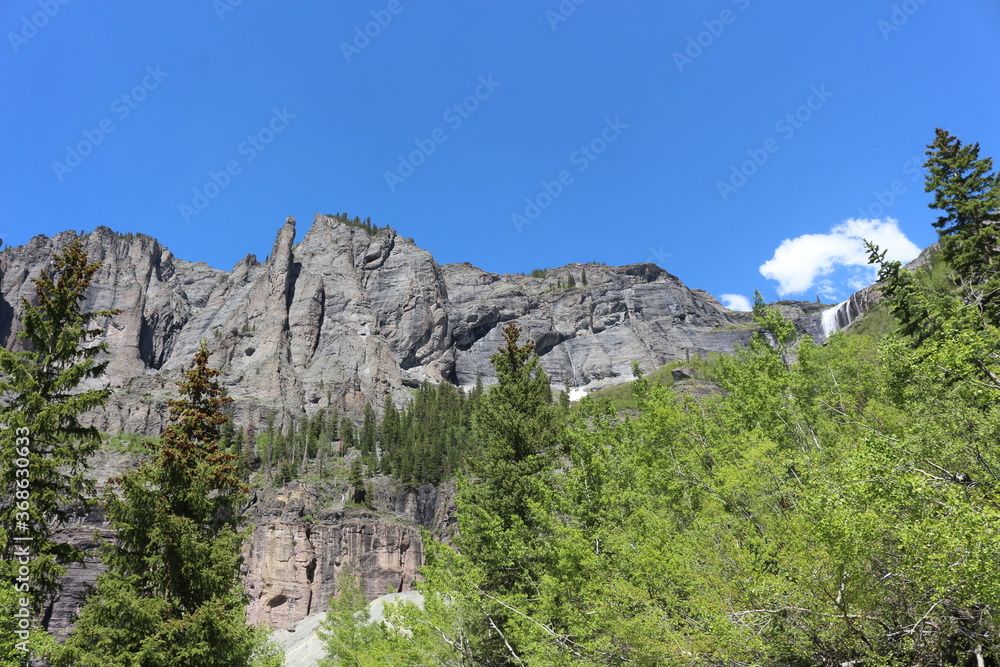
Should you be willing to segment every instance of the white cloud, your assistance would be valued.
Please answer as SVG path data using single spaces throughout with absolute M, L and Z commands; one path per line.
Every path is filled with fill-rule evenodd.
M 837 290 L 831 281 L 818 281 L 819 277 L 831 274 L 839 267 L 853 267 L 852 275 L 845 283 L 854 291 L 874 281 L 874 273 L 867 263 L 867 252 L 864 246 L 865 239 L 871 241 L 887 252 L 886 258 L 890 261 L 908 261 L 914 259 L 921 250 L 899 229 L 897 219 L 887 218 L 883 220 L 850 219 L 832 228 L 828 234 L 807 234 L 791 239 L 785 239 L 775 251 L 774 256 L 759 268 L 763 276 L 779 283 L 777 290 L 779 295 L 800 294 L 810 290 L 819 282 L 822 296 L 831 297 Z
M 753 307 L 751 301 L 745 296 L 737 294 L 722 294 L 721 299 L 723 304 L 727 309 L 735 311 L 752 311 Z
M 818 296 L 827 301 L 836 301 L 839 297 L 839 292 L 831 280 L 827 279 L 822 279 L 817 282 L 816 287 L 817 296 Z

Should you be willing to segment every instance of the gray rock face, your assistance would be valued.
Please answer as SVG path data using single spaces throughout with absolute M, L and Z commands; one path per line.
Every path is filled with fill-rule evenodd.
M 421 527 L 429 529 L 437 535 L 447 537 L 454 513 L 452 484 L 444 484 L 439 488 L 429 485 L 408 492 L 384 477 L 372 481 L 377 512 L 343 505 L 343 498 L 332 505 L 319 499 L 316 487 L 296 481 L 281 489 L 270 491 L 256 502 L 248 515 L 255 529 L 244 549 L 244 582 L 250 597 L 247 613 L 251 623 L 281 628 L 291 627 L 309 615 L 326 611 L 344 573 L 359 577 L 365 594 L 372 599 L 391 591 L 403 592 L 412 590 L 419 569 L 424 563 Z
M 250 623 L 288 629 L 309 615 L 325 612 L 345 571 L 360 578 L 365 594 L 373 600 L 389 591 L 411 591 L 425 557 L 420 529 L 424 527 L 440 538 L 448 539 L 455 531 L 454 483 L 408 489 L 384 477 L 373 480 L 375 511 L 345 506 L 346 483 L 338 500 L 321 499 L 322 492 L 313 485 L 295 481 L 280 489 L 255 490 L 246 517 L 252 532 L 244 547 L 243 581 L 249 596 L 247 616 Z M 67 635 L 91 587 L 106 568 L 99 556 L 99 545 L 115 536 L 101 509 L 97 508 L 85 515 L 76 516 L 55 532 L 54 539 L 71 543 L 85 552 L 84 564 L 70 566 L 57 596 L 48 602 L 42 620 L 44 627 L 61 639 Z M 89 473 L 102 490 L 109 477 L 120 475 L 141 464 L 140 456 L 99 451 L 91 460 Z
M 225 372 L 220 379 L 234 399 L 235 422 L 259 421 L 267 411 L 295 417 L 334 405 L 356 416 L 366 400 L 378 404 L 387 394 L 400 404 L 407 399 L 407 389 L 425 381 L 472 385 L 479 375 L 487 386 L 495 381 L 489 358 L 501 342 L 503 324 L 515 321 L 534 344 L 554 385 L 587 390 L 630 380 L 633 360 L 649 371 L 673 359 L 729 349 L 748 338 L 747 315 L 728 311 L 706 292 L 686 288 L 680 280 L 652 264 L 617 267 L 575 264 L 548 271 L 543 278 L 487 273 L 468 264 L 438 265 L 430 254 L 388 228 L 374 234 L 320 214 L 300 243 L 294 245 L 295 221 L 289 218 L 278 232 L 270 257 L 263 263 L 250 254 L 229 272 L 179 260 L 151 237 L 118 234 L 102 226 L 82 239 L 92 261 L 103 262 L 88 296 L 87 309 L 121 309 L 122 313 L 103 323 L 111 353 L 107 380 L 116 390 L 106 410 L 92 416 L 93 424 L 108 432 L 159 433 L 166 421 L 165 401 L 175 395 L 174 381 L 189 363 L 200 340 L 207 339 L 213 352 L 211 363 Z M 74 231 L 51 237 L 37 236 L 29 244 L 0 252 L 0 345 L 17 348 L 22 297 L 34 298 L 32 278 L 49 265 L 52 253 L 76 238 Z

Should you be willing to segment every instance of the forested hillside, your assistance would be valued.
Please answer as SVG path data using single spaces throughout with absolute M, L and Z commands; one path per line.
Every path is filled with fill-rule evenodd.
M 895 325 L 888 336 L 835 333 L 823 347 L 796 337 L 794 329 L 758 298 L 753 316 L 767 332 L 710 367 L 719 390 L 705 399 L 684 395 L 638 377 L 632 387 L 640 409 L 632 416 L 587 398 L 569 419 L 551 404 L 537 359 L 512 326 L 493 360 L 501 383 L 487 391 L 474 417 L 484 448 L 459 481 L 459 535 L 453 546 L 438 546 L 424 574 L 425 607 L 399 606 L 388 625 L 358 626 L 347 594 L 331 617 L 328 644 L 337 664 L 378 665 L 978 665 L 997 664 L 1000 587 L 1000 319 L 997 315 L 999 178 L 978 151 L 940 130 L 929 151 L 927 189 L 933 194 L 943 246 L 932 267 L 911 274 L 870 248 Z
M 102 375 L 100 332 L 89 323 L 109 314 L 80 312 L 97 267 L 78 242 L 54 259 L 60 277 L 38 279 L 37 305 L 24 302 L 27 351 L 0 350 L 0 446 L 5 500 L 0 504 L 1 600 L 19 613 L 0 621 L 0 660 L 21 665 L 27 648 L 59 665 L 279 665 L 282 658 L 261 632 L 244 625 L 247 596 L 239 580 L 247 510 L 258 493 L 301 480 L 346 489 L 343 502 L 370 512 L 375 478 L 409 487 L 455 481 L 458 532 L 444 537 L 424 533 L 423 604 L 389 605 L 385 621 L 367 623 L 367 601 L 358 577 L 337 575 L 337 595 L 322 632 L 331 665 L 733 665 L 997 665 L 1000 660 L 1000 243 L 1000 177 L 979 150 L 939 129 L 925 165 L 941 248 L 927 265 L 910 273 L 869 244 L 882 295 L 878 324 L 813 342 L 757 294 L 752 317 L 759 330 L 733 352 L 698 362 L 699 390 L 684 392 L 649 379 L 637 365 L 629 410 L 590 397 L 571 408 L 567 394 L 555 397 L 534 343 L 514 321 L 502 328 L 503 342 L 490 359 L 498 383 L 466 392 L 447 383 L 418 385 L 407 404 L 365 402 L 358 423 L 336 409 L 323 409 L 304 419 L 269 411 L 261 423 L 228 421 L 229 398 L 210 365 L 210 343 L 203 340 L 171 403 L 170 426 L 136 448 L 149 454 L 140 469 L 109 480 L 100 499 L 116 538 L 101 548 L 107 570 L 82 608 L 77 627 L 62 646 L 40 628 L 41 609 L 81 550 L 57 539 L 52 530 L 70 511 L 94 505 L 94 484 L 83 475 L 101 435 L 78 418 L 108 399 L 109 389 L 80 390 L 81 382 Z M 33 558 L 23 565 L 20 538 L 31 533 Z

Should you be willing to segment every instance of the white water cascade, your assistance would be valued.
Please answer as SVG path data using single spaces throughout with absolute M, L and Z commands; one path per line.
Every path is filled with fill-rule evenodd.
M 860 317 L 872 303 L 873 295 L 871 288 L 866 288 L 853 294 L 845 301 L 822 312 L 821 317 L 821 323 L 824 339 L 828 337 L 833 333 L 847 327 Z
M 830 336 L 830 335 L 841 328 L 838 322 L 838 314 L 848 301 L 844 301 L 822 312 L 821 317 L 821 326 L 824 340 Z

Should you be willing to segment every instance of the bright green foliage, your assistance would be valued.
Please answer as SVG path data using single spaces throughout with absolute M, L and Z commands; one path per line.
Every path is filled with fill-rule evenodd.
M 455 667 L 474 664 L 467 660 L 468 648 L 464 641 L 458 608 L 447 594 L 422 588 L 426 600 L 420 605 L 404 601 L 383 605 L 383 621 L 373 623 L 369 609 L 369 602 L 363 593 L 359 577 L 347 572 L 341 575 L 338 596 L 331 602 L 326 621 L 319 627 L 319 635 L 325 642 L 328 657 L 320 661 L 321 667 L 381 667 L 387 665 L 406 667 L 424 667 L 428 665 Z M 448 548 L 431 544 L 432 552 Z
M 95 428 L 80 425 L 79 415 L 102 406 L 111 392 L 108 388 L 77 391 L 83 382 L 101 377 L 108 362 L 98 362 L 107 345 L 89 345 L 104 330 L 90 326 L 94 319 L 114 315 L 117 311 L 83 312 L 81 308 L 87 289 L 100 263 L 87 263 L 87 253 L 77 239 L 52 258 L 56 277 L 43 273 L 33 280 L 36 287 L 35 305 L 23 299 L 23 329 L 20 334 L 28 351 L 16 352 L 0 348 L 0 485 L 4 489 L 0 507 L 0 554 L 4 567 L 0 567 L 3 583 L 13 583 L 14 571 L 8 569 L 19 546 L 16 537 L 31 537 L 28 594 L 37 613 L 43 600 L 55 593 L 67 564 L 82 560 L 82 553 L 70 544 L 52 541 L 53 530 L 66 522 L 71 513 L 87 504 L 93 493 L 93 484 L 85 478 L 88 457 L 100 446 L 100 434 Z M 14 465 L 21 458 L 27 465 Z
M 326 621 L 320 625 L 318 635 L 326 644 L 329 658 L 320 662 L 321 667 L 364 667 L 385 664 L 380 662 L 385 656 L 375 645 L 383 634 L 383 628 L 372 624 L 368 606 L 368 600 L 364 594 L 360 580 L 354 573 L 346 571 L 340 575 L 337 595 L 331 602 Z
M 449 546 L 428 543 L 424 607 L 402 604 L 387 612 L 391 626 L 366 626 L 361 593 L 343 595 L 331 620 L 329 650 L 350 665 L 502 665 L 532 651 L 540 627 L 521 610 L 542 581 L 550 554 L 546 543 L 551 523 L 548 513 L 562 411 L 552 401 L 548 378 L 539 366 L 531 344 L 519 345 L 520 329 L 513 325 L 504 328 L 505 343 L 492 358 L 499 382 L 484 393 L 479 381 L 468 399 L 450 385 L 424 386 L 400 420 L 401 446 L 387 452 L 395 475 L 421 460 L 437 465 L 433 459 L 413 457 L 416 449 L 405 444 L 445 442 L 468 434 L 464 415 L 473 415 L 478 448 L 466 458 L 468 475 L 460 479 L 458 498 L 460 534 L 456 539 L 458 552 Z M 394 430 L 391 416 L 384 420 L 383 437 Z
M 575 664 L 837 664 L 857 659 L 873 664 L 957 664 L 979 650 L 993 656 L 997 650 L 992 604 L 1000 592 L 996 557 L 1000 543 L 995 527 L 1000 511 L 994 493 L 1000 461 L 993 443 L 1000 411 L 978 412 L 956 394 L 944 394 L 934 377 L 918 381 L 912 375 L 915 353 L 888 341 L 881 350 L 869 339 L 837 334 L 825 349 L 804 344 L 797 363 L 786 369 L 769 346 L 751 346 L 723 364 L 719 376 L 727 395 L 701 402 L 680 398 L 661 386 L 640 383 L 642 415 L 630 423 L 586 400 L 569 431 L 571 460 L 557 513 L 565 519 L 553 547 L 557 552 L 550 596 L 563 609 L 567 641 L 540 635 L 533 650 L 547 657 L 528 664 L 556 664 L 559 655 Z
M 1000 434 L 999 388 L 988 406 L 969 401 L 965 384 L 945 384 L 917 349 L 895 338 L 881 342 L 836 334 L 822 348 L 804 340 L 795 363 L 785 366 L 776 351 L 762 340 L 719 362 L 716 374 L 725 394 L 698 401 L 644 381 L 636 382 L 641 414 L 631 421 L 586 398 L 563 434 L 569 458 L 562 472 L 549 478 L 559 492 L 543 498 L 550 519 L 534 514 L 536 534 L 547 536 L 545 558 L 535 557 L 521 580 L 533 582 L 529 595 L 497 595 L 484 588 L 496 573 L 451 562 L 448 570 L 464 574 L 452 583 L 477 664 L 575 665 L 750 664 L 962 664 L 999 651 L 994 604 L 1000 598 L 998 477 L 1000 454 L 993 445 Z M 509 651 L 485 655 L 477 627 L 496 622 L 504 634 L 493 638 Z M 442 569 L 430 568 L 427 581 L 441 582 Z M 481 527 L 466 518 L 462 534 Z
M 704 370 L 719 385 L 716 394 L 700 398 L 679 394 L 638 374 L 634 386 L 637 414 L 627 419 L 607 404 L 585 399 L 561 428 L 530 346 L 519 347 L 517 329 L 505 329 L 506 344 L 493 359 L 501 382 L 481 397 L 475 418 L 482 449 L 469 459 L 470 477 L 459 480 L 457 549 L 431 544 L 423 586 L 444 601 L 433 616 L 405 608 L 392 617 L 394 628 L 412 629 L 418 664 L 475 665 L 763 665 L 789 667 L 812 665 L 992 665 L 1000 658 L 1000 447 L 1000 329 L 983 308 L 966 270 L 952 267 L 958 279 L 949 284 L 937 261 L 927 271 L 905 272 L 873 247 L 889 311 L 900 320 L 899 330 L 873 337 L 835 333 L 823 346 L 795 337 L 795 329 L 757 296 L 755 320 L 766 332 Z M 406 633 L 384 626 L 361 654 L 403 664 Z
M 762 296 L 758 290 L 754 292 L 753 318 L 756 323 L 763 328 L 780 354 L 782 362 L 786 365 L 788 364 L 788 352 L 797 335 L 796 329 L 791 321 L 785 320 L 777 309 L 766 305 Z M 760 334 L 754 334 L 755 339 Z
M 248 496 L 235 467 L 236 456 L 219 450 L 219 428 L 226 419 L 221 409 L 228 400 L 214 378 L 220 372 L 208 366 L 209 351 L 203 343 L 180 385 L 181 400 L 170 401 L 171 423 L 163 433 L 163 444 L 150 463 L 111 482 L 113 489 L 106 492 L 104 499 L 107 516 L 117 537 L 103 548 L 103 559 L 110 570 L 99 578 L 95 593 L 89 598 L 63 650 L 59 652 L 54 665 L 101 666 L 248 665 L 253 655 L 261 652 L 261 635 L 245 623 L 246 594 L 240 582 L 240 547 L 248 532 L 241 530 L 240 512 Z

